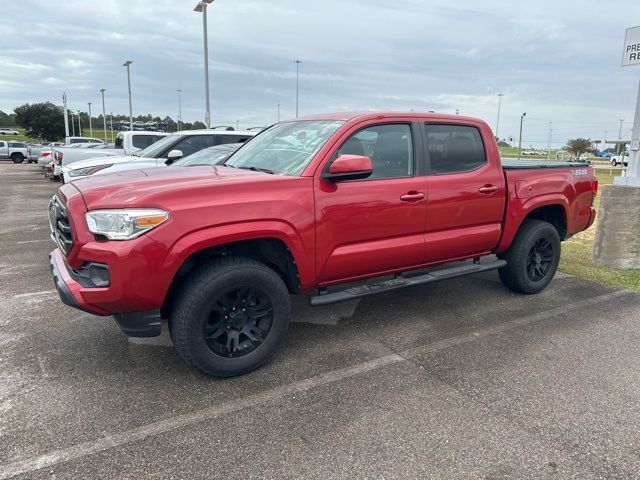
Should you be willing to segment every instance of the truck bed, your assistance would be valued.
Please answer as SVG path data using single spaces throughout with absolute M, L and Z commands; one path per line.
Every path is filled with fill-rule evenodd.
M 529 169 L 556 168 L 566 168 L 570 167 L 575 168 L 585 168 L 589 166 L 589 164 L 582 162 L 564 162 L 556 161 L 526 160 L 502 159 L 502 166 L 504 170 Z

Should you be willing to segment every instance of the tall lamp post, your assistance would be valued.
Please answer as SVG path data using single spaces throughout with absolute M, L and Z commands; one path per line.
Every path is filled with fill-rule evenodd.
M 89 123 L 90 133 L 90 137 L 93 137 L 92 128 L 91 110 L 91 106 L 92 102 L 88 102 L 88 107 Z
M 503 93 L 498 93 L 497 95 L 499 99 L 498 107 L 497 118 L 495 133 L 495 136 L 498 137 L 499 125 L 500 118 L 501 104 L 501 100 L 504 95 Z
M 132 98 L 131 89 L 130 70 L 130 66 L 133 62 L 131 60 L 127 60 L 123 65 L 127 70 L 128 92 L 129 107 L 130 119 L 130 131 L 134 130 L 133 129 L 132 110 Z
M 104 131 L 104 139 L 105 143 L 108 143 L 107 138 L 107 129 L 106 124 L 107 126 L 106 116 L 105 101 L 104 94 L 105 90 L 103 87 L 100 91 L 102 98 L 103 121 L 104 127 L 103 125 Z
M 181 127 L 181 94 L 182 90 L 181 89 L 177 89 L 178 95 L 179 110 L 178 115 L 178 119 L 177 123 L 178 131 L 180 131 Z
M 296 65 L 296 118 L 298 117 L 299 113 L 299 66 L 302 62 L 301 60 L 297 59 L 293 61 Z
M 208 54 L 207 25 L 207 6 L 213 2 L 213 0 L 202 0 L 195 6 L 194 11 L 202 13 L 203 25 L 204 60 L 205 93 L 205 123 L 207 128 L 210 128 L 211 123 L 210 106 L 209 79 Z
M 523 114 L 522 112 L 520 123 L 519 139 L 518 150 L 518 160 L 520 160 L 521 156 L 522 133 L 523 126 L 523 122 L 525 115 L 526 117 L 526 112 L 524 112 Z

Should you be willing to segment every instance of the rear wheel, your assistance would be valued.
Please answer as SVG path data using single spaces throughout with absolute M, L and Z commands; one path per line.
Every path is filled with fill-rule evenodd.
M 180 289 L 170 320 L 170 331 L 176 349 L 180 356 L 195 368 L 209 375 L 223 377 L 240 375 L 256 369 L 270 358 L 285 336 L 290 316 L 290 300 L 288 291 L 281 278 L 272 270 L 260 262 L 241 257 L 224 257 L 195 271 Z
M 616 165 L 617 167 L 617 161 L 614 159 L 611 160 L 611 165 L 615 167 Z
M 550 283 L 554 276 L 560 259 L 561 246 L 559 236 L 555 227 L 547 222 L 539 220 L 525 220 L 513 241 L 511 247 L 499 257 L 507 261 L 507 265 L 499 270 L 499 275 L 503 284 L 509 288 L 520 293 L 530 294 L 539 293 Z
M 19 163 L 23 163 L 24 159 L 24 156 L 20 153 L 13 153 L 10 158 L 11 158 L 12 162 L 17 164 Z

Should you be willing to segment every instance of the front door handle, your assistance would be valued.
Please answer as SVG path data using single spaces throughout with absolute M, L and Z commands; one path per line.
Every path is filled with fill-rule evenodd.
M 494 193 L 499 190 L 499 187 L 494 185 L 486 185 L 480 188 L 479 187 L 478 192 L 485 194 L 489 194 Z
M 425 198 L 425 194 L 423 192 L 411 191 L 400 196 L 400 200 L 409 202 L 421 200 Z

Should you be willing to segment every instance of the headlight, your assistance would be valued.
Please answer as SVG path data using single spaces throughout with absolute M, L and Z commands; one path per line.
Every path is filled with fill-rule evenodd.
M 72 170 L 68 170 L 67 173 L 70 177 L 85 176 L 91 175 L 101 170 L 111 167 L 114 164 L 108 164 L 106 165 L 100 165 L 88 167 Z
M 135 238 L 165 222 L 169 217 L 169 213 L 158 209 L 115 209 L 113 210 L 100 210 L 90 211 L 85 214 L 88 227 L 91 232 L 95 234 L 102 235 L 111 240 L 127 240 Z

